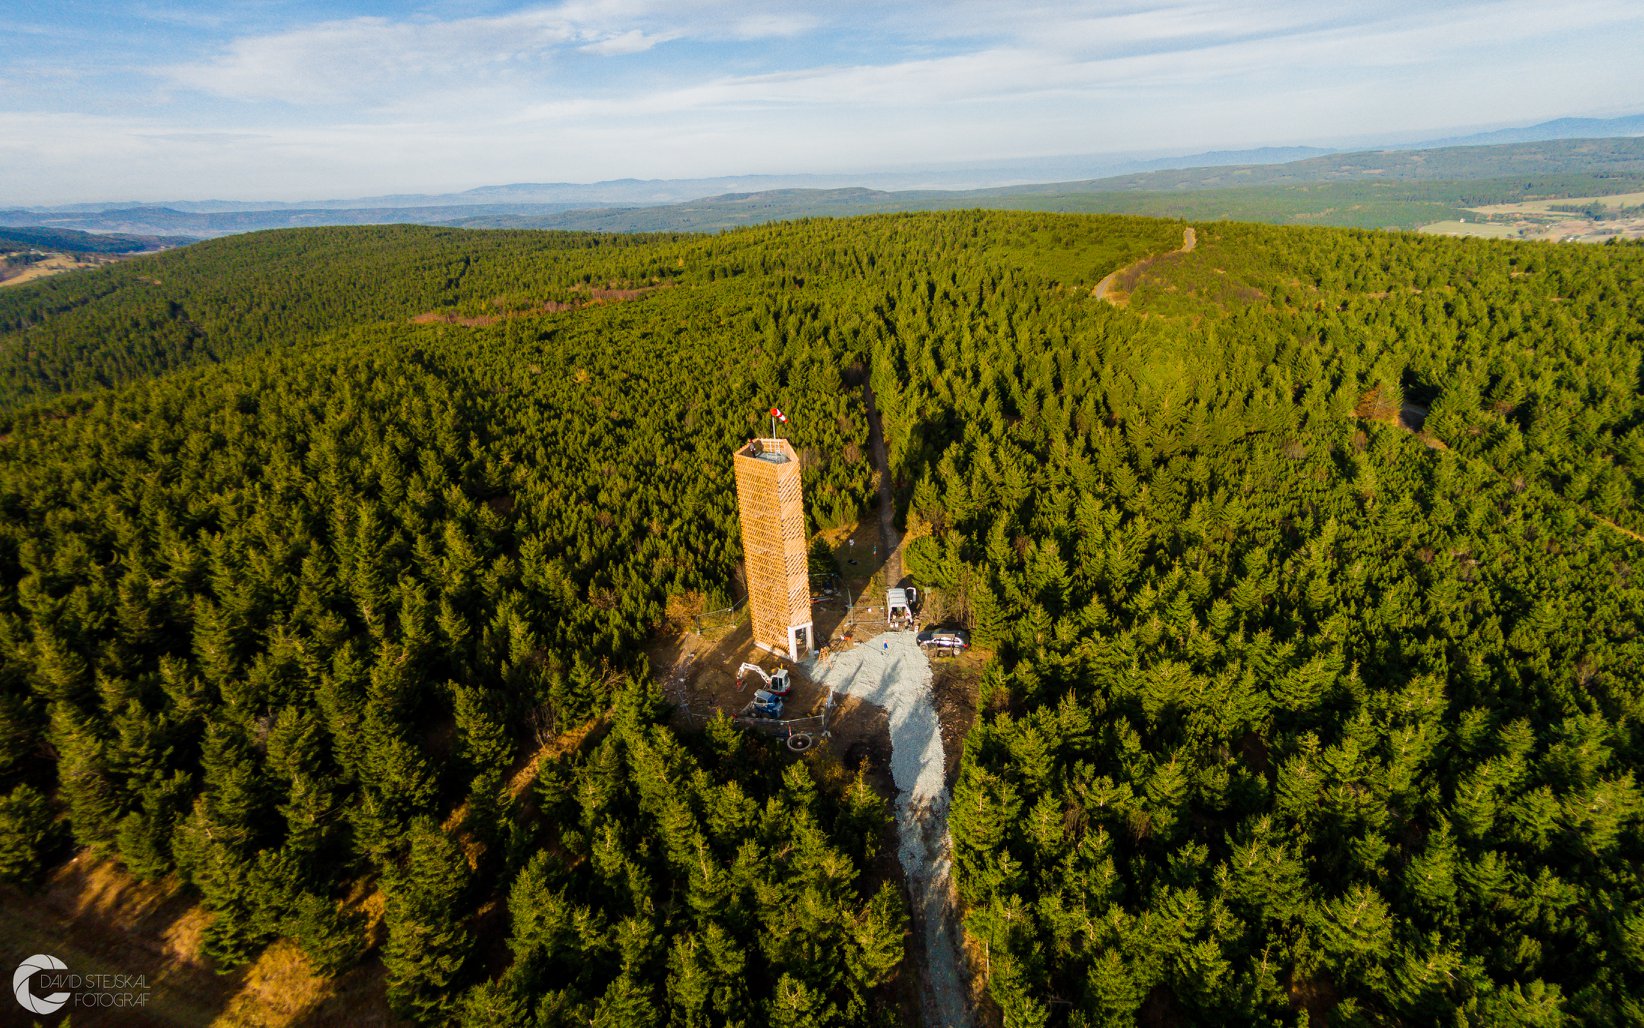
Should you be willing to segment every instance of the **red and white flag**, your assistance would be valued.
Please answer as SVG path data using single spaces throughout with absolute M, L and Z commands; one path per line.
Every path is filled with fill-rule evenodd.
M 781 412 L 778 408 L 773 407 L 770 412 L 770 416 L 780 422 L 786 424 L 788 420 L 787 416 Z

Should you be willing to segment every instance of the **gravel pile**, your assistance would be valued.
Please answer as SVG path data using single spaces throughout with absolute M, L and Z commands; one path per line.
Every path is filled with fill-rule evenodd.
M 947 823 L 949 796 L 944 783 L 945 765 L 939 721 L 932 698 L 932 669 L 913 632 L 889 632 L 836 655 L 826 669 L 812 671 L 813 679 L 839 692 L 882 707 L 887 713 L 892 750 L 892 778 L 897 790 L 896 813 L 900 859 L 912 899 L 915 928 L 922 933 L 926 960 L 925 986 L 922 998 L 926 1023 L 935 1026 L 971 1025 L 951 878 L 951 843 Z

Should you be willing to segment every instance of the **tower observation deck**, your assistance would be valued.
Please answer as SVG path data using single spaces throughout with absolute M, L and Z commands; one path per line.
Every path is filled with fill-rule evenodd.
M 784 653 L 794 661 L 806 658 L 814 646 L 807 545 L 800 466 L 797 454 L 786 440 L 778 438 L 753 439 L 735 453 L 734 463 L 753 638 L 756 645 L 773 653 Z

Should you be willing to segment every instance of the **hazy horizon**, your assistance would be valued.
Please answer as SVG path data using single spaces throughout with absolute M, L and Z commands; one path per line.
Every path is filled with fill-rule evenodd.
M 979 162 L 1297 146 L 1343 147 L 1582 116 L 1630 114 L 1644 94 L 1644 67 L 1623 57 L 1644 47 L 1644 21 L 1629 4 L 1600 0 L 1569 5 L 1450 3 L 1433 9 L 1357 3 L 1324 11 L 1294 0 L 1253 8 L 1220 0 L 1186 4 L 1144 2 L 1101 15 L 1061 1 L 1006 9 L 987 4 L 732 4 L 628 0 L 571 0 L 556 4 L 425 5 L 411 11 L 359 0 L 348 5 L 231 3 L 204 15 L 180 5 L 33 4 L 0 16 L 0 173 L 12 204 L 181 199 L 272 200 L 451 192 L 493 184 L 804 174 L 858 174 Z

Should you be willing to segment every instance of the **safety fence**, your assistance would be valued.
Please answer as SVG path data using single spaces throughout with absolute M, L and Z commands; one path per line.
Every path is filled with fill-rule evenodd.
M 828 739 L 830 733 L 830 725 L 837 700 L 835 692 L 830 689 L 819 713 L 787 718 L 773 718 L 756 716 L 749 713 L 750 705 L 735 713 L 716 706 L 699 706 L 691 704 L 682 687 L 677 693 L 671 688 L 669 694 L 679 714 L 691 720 L 706 723 L 724 712 L 737 726 L 750 730 L 764 731 L 784 739 L 792 750 L 801 751 L 809 748 L 815 741 Z M 805 736 L 807 740 L 796 744 L 794 740 Z M 680 682 L 689 676 L 681 675 Z

